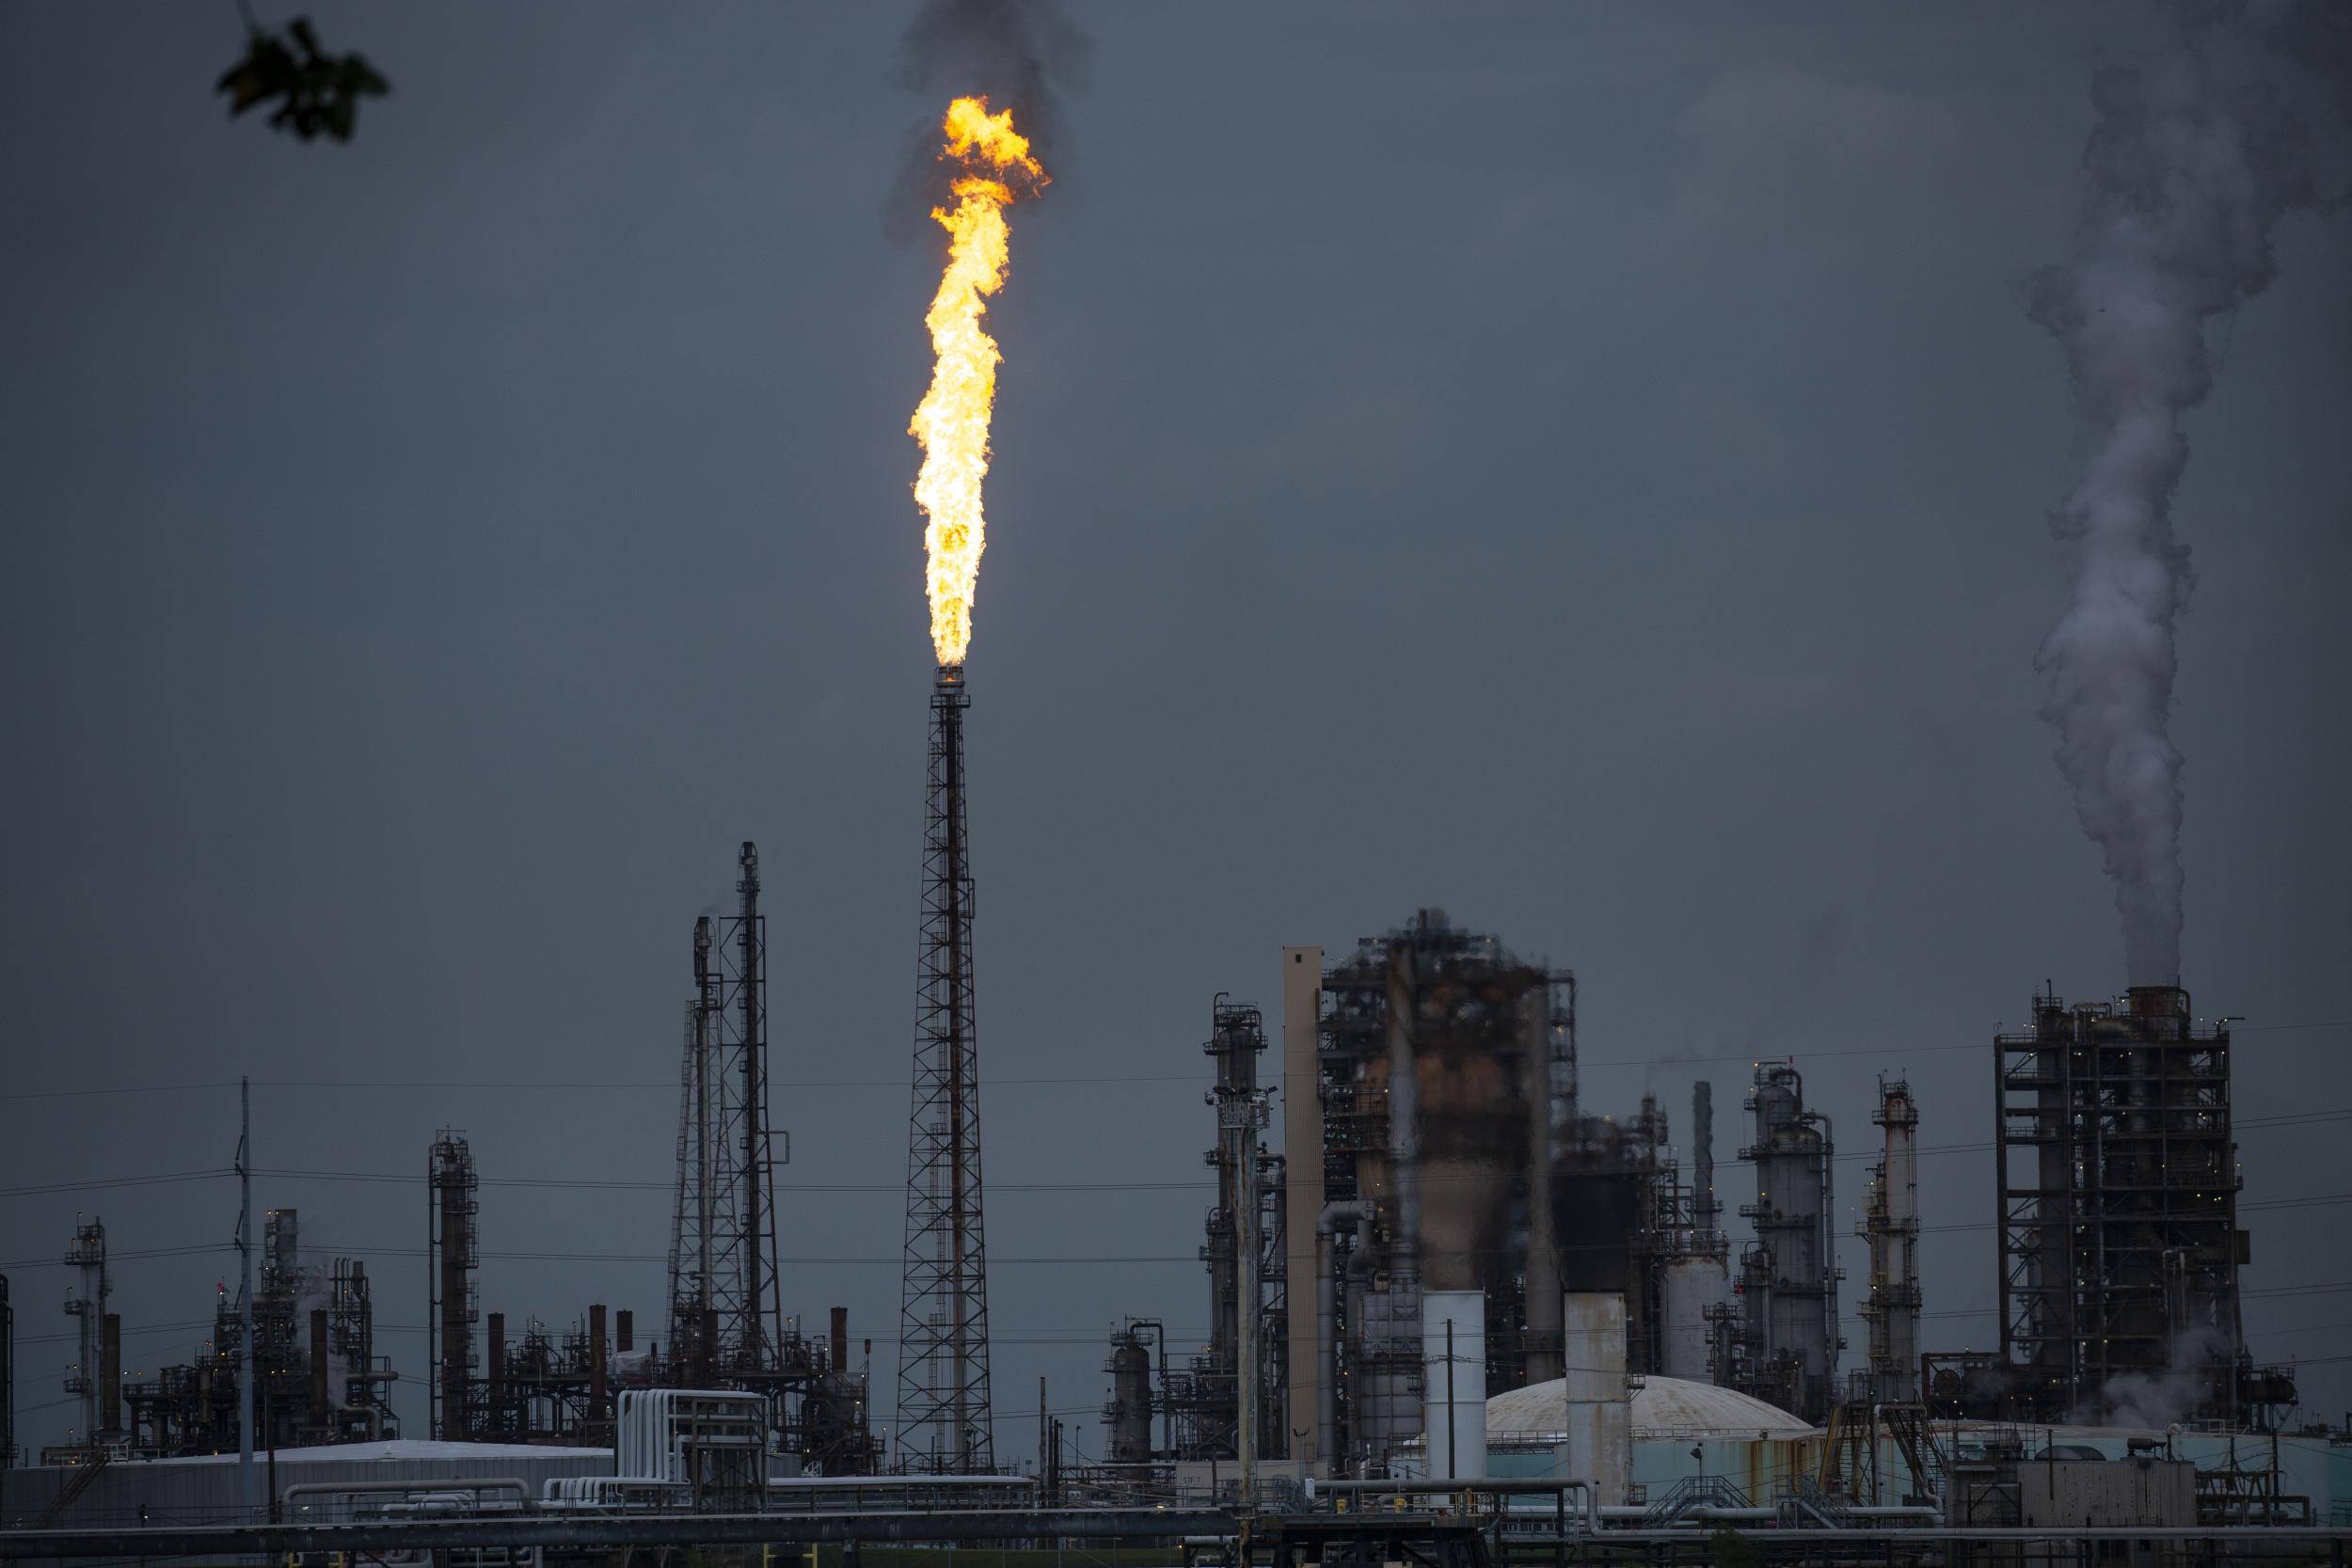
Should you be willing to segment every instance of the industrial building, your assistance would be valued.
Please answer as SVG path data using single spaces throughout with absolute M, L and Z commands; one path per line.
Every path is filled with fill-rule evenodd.
M 1261 1262 L 1253 1287 L 1238 1262 L 1235 1167 L 1225 1144 L 1209 1157 L 1220 1179 L 1203 1242 L 1215 1328 L 1206 1355 L 1171 1355 L 1157 1318 L 1136 1316 L 1113 1336 L 1105 1441 L 1114 1467 L 1184 1483 L 1202 1461 L 1234 1459 L 1232 1367 L 1255 1369 L 1260 1434 L 1251 1455 L 1260 1476 L 1399 1477 L 1479 1473 L 1458 1406 L 1465 1377 L 1480 1382 L 1505 1423 L 1542 1408 L 1563 1469 L 1625 1498 L 1736 1471 L 1769 1493 L 1797 1485 L 1837 1507 L 1938 1508 L 1963 1462 L 2000 1467 L 2005 1420 L 2112 1422 L 2120 1408 L 2082 1403 L 2082 1389 L 2169 1366 L 2159 1348 L 2189 1332 L 2238 1370 L 2191 1418 L 2267 1430 L 2291 1392 L 2283 1374 L 2251 1370 L 2235 1325 L 2234 1271 L 2247 1246 L 2226 1215 L 2236 1186 L 2227 1131 L 2226 1030 L 2189 1024 L 2185 992 L 2070 1010 L 2046 1002 L 2033 1036 L 1996 1042 L 2003 1169 L 2026 1170 L 2008 1151 L 2033 1142 L 2041 1171 L 2074 1183 L 2004 1184 L 2002 1250 L 2010 1323 L 2034 1324 L 1995 1353 L 1927 1350 L 1919 1264 L 1919 1104 L 1906 1078 L 1880 1077 L 1859 1223 L 1837 1220 L 1835 1134 L 1794 1062 L 1757 1063 L 1745 1104 L 1753 1133 L 1740 1152 L 1756 1186 L 1735 1275 L 1714 1175 L 1711 1085 L 1694 1085 L 1690 1144 L 1678 1152 L 1654 1096 L 1620 1120 L 1583 1103 L 1577 1072 L 1576 980 L 1429 911 L 1327 964 L 1318 947 L 1282 949 L 1282 1150 L 1254 1156 Z M 2137 1338 L 2116 1338 L 2091 1371 L 2066 1370 L 2050 1335 L 2054 1236 L 2076 1238 L 2075 1280 L 2090 1279 L 2101 1244 L 2154 1271 L 2105 1270 L 2070 1322 L 2114 1323 L 2143 1314 Z M 1213 1103 L 1257 1087 L 1263 1036 L 1257 1010 L 1220 996 L 1212 1012 Z M 1867 1337 L 1852 1364 L 1839 1329 L 1840 1235 L 1858 1236 L 1867 1275 L 1856 1307 Z M 1709 1399 L 1740 1419 L 1667 1453 L 1666 1424 L 1625 1413 L 1705 1406 Z M 1485 1422 L 1498 1477 L 1510 1474 L 1519 1428 Z M 1240 1361 L 1238 1323 L 1255 1317 L 1262 1351 Z M 2162 1192 L 2132 1178 L 2181 1159 Z M 2228 1487 L 2282 1496 L 2280 1474 Z M 2106 1060 L 2078 1049 L 2085 1037 L 2105 1041 Z
M 1120 1465 L 1232 1458 L 1241 1324 L 1257 1324 L 1258 1439 L 1252 1456 L 1310 1473 L 1378 1475 L 1432 1431 L 1423 1414 L 1450 1382 L 1459 1402 L 1473 1355 L 1480 1398 L 1561 1378 L 1567 1367 L 1564 1301 L 1608 1297 L 1624 1323 L 1619 1355 L 1629 1375 L 1711 1379 L 1825 1416 L 1838 1397 L 1826 1123 L 1801 1104 L 1801 1081 L 1785 1066 L 1758 1069 L 1756 1146 L 1758 1244 L 1748 1249 L 1735 1297 L 1714 1176 L 1711 1085 L 1695 1085 L 1689 1179 L 1655 1096 L 1621 1120 L 1583 1104 L 1578 1077 L 1575 974 L 1518 959 L 1495 936 L 1462 930 L 1433 908 L 1327 965 L 1319 947 L 1283 949 L 1283 1152 L 1250 1159 L 1255 1201 L 1240 1196 L 1238 1147 L 1212 1152 L 1220 1190 L 1204 1236 L 1214 1329 L 1209 1354 L 1170 1367 L 1156 1318 L 1134 1318 L 1113 1337 L 1107 1451 Z M 1219 997 L 1213 1012 L 1214 1106 L 1256 1094 L 1264 1037 L 1258 1009 Z M 1236 1259 L 1243 1213 L 1257 1225 L 1255 1283 Z M 1429 1303 L 1443 1302 L 1456 1331 L 1452 1350 L 1432 1337 Z
M 1033 1479 L 978 1465 L 987 1325 L 968 941 L 971 885 L 961 816 L 961 681 L 938 688 L 909 1177 L 909 1308 L 924 1322 L 899 1357 L 901 1450 L 885 1453 L 870 1413 L 871 1344 L 858 1354 L 840 1308 L 818 1336 L 786 1311 L 767 1101 L 766 939 L 756 847 L 741 845 L 734 912 L 693 922 L 680 1058 L 675 1179 L 661 1327 L 641 1337 L 634 1313 L 590 1302 L 560 1326 L 481 1302 L 482 1180 L 469 1138 L 443 1127 L 427 1146 L 430 1441 L 404 1440 L 384 1396 L 398 1372 L 375 1351 L 370 1271 L 358 1259 L 306 1263 L 295 1210 L 262 1214 L 249 1307 L 223 1290 L 196 1358 L 126 1383 L 103 1220 L 78 1221 L 70 1253 L 76 1437 L 9 1475 L 0 1500 L 19 1529 L 175 1509 L 233 1515 L 247 1375 L 254 1449 L 275 1465 L 267 1495 L 373 1519 L 366 1498 L 456 1495 L 460 1511 L 787 1512 L 819 1496 L 881 1512 L 970 1502 L 1311 1506 L 1314 1482 L 1409 1488 L 1445 1478 L 1581 1487 L 1587 1531 L 2040 1528 L 2304 1529 L 2352 1505 L 2344 1436 L 2277 1430 L 2292 1380 L 2252 1364 L 2238 1325 L 2236 1275 L 2250 1251 L 2236 1220 L 2226 1026 L 2194 1022 L 2185 991 L 2141 988 L 2111 1006 L 2038 997 L 2033 1029 L 1994 1041 L 2003 1338 L 1994 1350 L 1927 1349 L 1919 1270 L 1921 1106 L 1906 1078 L 1880 1077 L 1858 1224 L 1837 1223 L 1833 1131 L 1793 1062 L 1756 1063 L 1747 1097 L 1748 1233 L 1734 1251 L 1715 1167 L 1712 1085 L 1695 1083 L 1683 1144 L 1652 1094 L 1617 1117 L 1588 1102 L 1579 1085 L 1576 978 L 1429 910 L 1329 960 L 1314 946 L 1282 948 L 1279 1057 L 1260 1006 L 1217 993 L 1200 1048 L 1213 1194 L 1200 1241 L 1210 1332 L 1200 1346 L 1172 1345 L 1151 1301 L 1110 1336 L 1101 1463 L 1078 1460 L 1059 1419 L 1046 1419 Z M 1867 1266 L 1861 1354 L 1844 1365 L 1837 1242 L 1851 1233 Z M 2176 1411 L 2153 1412 L 2144 1392 L 2157 1382 L 2190 1392 Z
M 432 1300 L 428 1322 L 435 1439 L 595 1448 L 612 1444 L 618 1402 L 625 1393 L 687 1389 L 751 1394 L 765 1402 L 777 1462 L 793 1473 L 864 1474 L 880 1466 L 880 1449 L 869 1419 L 868 1370 L 851 1358 L 846 1310 L 834 1308 L 824 1338 L 808 1337 L 784 1309 L 776 1256 L 773 1136 L 768 1108 L 766 931 L 757 847 L 745 841 L 737 859 L 737 911 L 692 925 L 691 990 L 684 1008 L 675 1197 L 668 1255 L 667 1331 L 638 1344 L 633 1312 L 593 1303 L 560 1334 L 526 1316 L 521 1335 L 509 1337 L 507 1313 L 480 1311 L 474 1276 L 479 1262 L 479 1174 L 469 1140 L 444 1128 L 428 1150 L 426 1181 L 431 1220 Z
M 1931 1354 L 1923 1362 L 1930 1398 L 1944 1414 L 2044 1421 L 2166 1423 L 2174 1419 L 2270 1428 L 2296 1395 L 2289 1371 L 2256 1365 L 2244 1345 L 2237 1271 L 2251 1259 L 2251 1236 L 2237 1225 L 2238 1175 L 2231 1101 L 2231 1039 L 2226 1022 L 2196 1021 L 2185 989 L 2135 986 L 2120 1003 L 2066 1003 L 2053 991 L 2035 995 L 2029 1029 L 1995 1037 L 1994 1159 L 1999 1186 L 1997 1264 L 2001 1309 L 1999 1352 Z

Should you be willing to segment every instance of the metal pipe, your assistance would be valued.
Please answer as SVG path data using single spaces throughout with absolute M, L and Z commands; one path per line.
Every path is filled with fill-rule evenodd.
M 313 1308 L 310 1314 L 309 1388 L 312 1420 L 324 1425 L 331 1403 L 329 1385 L 327 1311 L 323 1308 Z
M 757 854 L 753 841 L 743 841 L 739 859 L 739 968 L 743 1116 L 741 1214 L 742 1288 L 741 1350 L 747 1370 L 756 1372 L 766 1369 L 761 1210 L 766 1101 L 762 1070 L 764 1049 L 763 1019 L 764 940 L 758 907 L 760 885 Z
M 300 1497 L 333 1494 L 385 1493 L 513 1490 L 527 1513 L 532 1506 L 527 1483 L 518 1478 L 506 1477 L 487 1478 L 472 1477 L 439 1481 L 417 1480 L 396 1481 L 357 1481 L 305 1482 L 288 1486 L 279 1493 L 287 1518 L 293 1520 L 294 1500 Z
M 121 1432 L 120 1316 L 114 1313 L 103 1313 L 101 1319 L 99 1386 L 99 1421 L 84 1436 L 94 1447 L 103 1436 L 110 1437 Z
M 344 1525 L 214 1526 L 93 1530 L 0 1530 L 0 1559 L 126 1559 L 171 1556 L 261 1557 L 350 1552 L 426 1552 L 468 1548 L 757 1545 L 774 1542 L 782 1527 L 775 1513 L 647 1516 L 481 1516 Z M 787 1532 L 797 1543 L 890 1542 L 1000 1543 L 1042 1540 L 1174 1541 L 1187 1535 L 1232 1534 L 1235 1522 L 1222 1511 L 1123 1508 L 1066 1510 L 1025 1509 L 793 1515 Z
M 605 1304 L 592 1304 L 588 1315 L 588 1339 L 589 1373 L 588 1419 L 594 1423 L 602 1423 L 608 1418 L 608 1370 L 606 1330 L 607 1310 Z
M 242 1189 L 238 1239 L 241 1265 L 239 1381 L 240 1444 L 239 1450 L 240 1499 L 245 1518 L 251 1521 L 257 1513 L 259 1501 L 253 1466 L 255 1396 L 253 1296 L 249 1078 L 241 1076 L 241 1130 L 236 1164 Z
M 1327 1463 L 1332 1461 L 1336 1424 L 1336 1391 L 1333 1367 L 1336 1354 L 1337 1285 L 1332 1255 L 1334 1227 L 1343 1219 L 1354 1220 L 1367 1236 L 1375 1207 L 1369 1200 L 1356 1199 L 1328 1203 L 1318 1215 L 1314 1226 L 1316 1270 L 1315 1311 L 1316 1330 L 1317 1452 Z
M 1486 1477 L 1457 1477 L 1406 1480 L 1343 1481 L 1310 1478 L 1304 1483 L 1309 1499 L 1324 1495 L 1355 1495 L 1393 1496 L 1481 1493 L 1498 1496 L 1562 1496 L 1573 1493 L 1582 1497 L 1581 1512 L 1590 1529 L 1599 1529 L 1601 1513 L 1593 1481 L 1578 1479 L 1501 1479 Z M 1772 1510 L 1762 1510 L 1764 1516 L 1771 1516 Z

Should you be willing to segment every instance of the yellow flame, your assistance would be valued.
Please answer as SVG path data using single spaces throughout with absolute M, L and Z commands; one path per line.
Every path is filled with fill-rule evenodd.
M 1004 211 L 1021 194 L 1031 194 L 1048 179 L 1011 123 L 1009 109 L 990 114 L 984 97 L 954 99 L 945 115 L 942 157 L 964 166 L 951 186 L 955 206 L 933 208 L 931 215 L 949 234 L 948 262 L 926 318 L 936 357 L 932 381 L 909 427 L 926 451 L 914 494 L 927 516 L 928 590 L 935 654 L 941 665 L 961 665 L 968 648 L 978 562 L 984 547 L 983 480 L 989 465 L 989 428 L 1000 350 L 981 325 L 988 297 L 1001 288 L 1008 261 L 1009 232 Z

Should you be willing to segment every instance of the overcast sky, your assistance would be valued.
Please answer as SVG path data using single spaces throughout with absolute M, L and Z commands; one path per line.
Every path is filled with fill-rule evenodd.
M 2082 452 L 2058 347 L 2023 313 L 2025 277 L 2065 253 L 2094 64 L 2147 36 L 2138 7 L 1094 7 L 1094 63 L 1044 201 L 1016 211 L 968 724 L 999 1452 L 1034 1453 L 1038 1379 L 1097 1455 L 1105 1333 L 1125 1313 L 1166 1319 L 1180 1349 L 1207 1332 L 1200 1223 L 1203 1182 L 1211 997 L 1277 998 L 1281 944 L 1347 945 L 1432 905 L 1581 974 L 1587 1103 L 1626 1113 L 1655 1089 L 1683 1132 L 1692 1078 L 1715 1081 L 1720 1179 L 1737 1203 L 1749 1059 L 1793 1054 L 1849 1157 L 1866 1150 L 1876 1072 L 1909 1072 L 1929 1148 L 1991 1137 L 1989 1037 L 2043 984 L 2091 998 L 2123 984 L 2112 897 L 2054 764 L 2031 657 L 2065 596 L 2045 521 Z M 5 681 L 0 1253 L 18 1310 L 21 1442 L 62 1437 L 63 1255 L 77 1212 L 105 1216 L 131 1370 L 187 1357 L 229 1255 L 131 1256 L 229 1238 L 237 1194 L 224 1179 L 87 1193 L 25 1187 L 226 1167 L 249 1072 L 261 1167 L 403 1180 L 263 1179 L 256 1202 L 297 1207 L 314 1252 L 367 1258 L 409 1435 L 424 1435 L 424 1155 L 437 1128 L 464 1129 L 484 1171 L 482 1306 L 561 1326 L 605 1301 L 659 1335 L 691 922 L 730 900 L 739 841 L 758 841 L 770 887 L 775 1118 L 792 1133 L 782 1241 L 789 1311 L 846 1305 L 892 1405 L 929 659 L 908 416 L 925 388 L 938 247 L 884 213 L 910 127 L 938 112 L 898 83 L 898 7 L 316 6 L 328 46 L 364 49 L 395 85 L 348 146 L 303 145 L 226 114 L 210 87 L 243 41 L 222 4 L 0 8 L 0 679 Z M 2246 1317 L 2258 1356 L 2298 1357 L 2316 1411 L 2352 1403 L 2346 869 L 2352 221 L 2290 219 L 2277 284 L 2233 322 L 2176 513 L 2202 576 L 2184 628 L 2176 737 L 2186 756 L 2187 983 L 2201 1013 L 2243 1015 L 2235 1079 L 2247 1203 L 2254 1235 Z M 1994 1343 L 1991 1159 L 1963 1151 L 1923 1161 L 1929 1345 Z M 569 1177 L 645 1182 L 619 1192 L 495 1185 Z M 1865 1160 L 1838 1163 L 1838 1209 L 1859 1209 Z

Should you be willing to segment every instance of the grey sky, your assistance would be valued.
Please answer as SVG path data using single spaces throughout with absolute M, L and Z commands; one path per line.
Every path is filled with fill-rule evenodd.
M 1718 1084 L 1720 1179 L 1736 1192 L 1745 1054 L 1795 1055 L 1850 1153 L 1865 1148 L 1874 1071 L 1910 1071 L 1929 1147 L 1990 1137 L 1987 1038 L 2045 978 L 2072 996 L 2123 983 L 2112 899 L 2053 762 L 2031 658 L 2065 592 L 2044 523 L 2079 454 L 2060 353 L 2021 309 L 2025 276 L 2063 252 L 2095 61 L 2150 24 L 2133 6 L 1587 8 L 1094 7 L 1094 68 L 1046 200 L 1016 211 L 969 729 L 999 1443 L 1031 1452 L 1039 1374 L 1065 1412 L 1100 1405 L 1104 1330 L 1123 1312 L 1205 1332 L 1197 1190 L 1010 1192 L 1015 1183 L 1199 1181 L 1212 993 L 1275 999 L 1281 942 L 1350 943 L 1431 903 L 1581 975 L 1588 1100 L 1627 1112 L 1652 1086 L 1682 1127 L 1694 1074 Z M 2 678 L 6 683 L 6 1186 L 225 1166 L 235 1136 L 232 1090 L 79 1094 L 253 1077 L 263 1167 L 419 1174 L 435 1128 L 467 1131 L 486 1177 L 670 1179 L 676 1030 L 693 916 L 729 898 L 737 842 L 757 839 L 770 883 L 776 1118 L 792 1131 L 791 1182 L 879 1188 L 789 1197 L 784 1251 L 791 1310 L 848 1305 L 891 1403 L 928 658 L 907 418 L 925 385 L 935 247 L 887 241 L 882 208 L 920 103 L 896 84 L 897 8 L 316 7 L 329 46 L 363 48 L 396 85 L 348 147 L 301 146 L 224 115 L 208 89 L 241 40 L 230 5 L 0 10 Z M 2186 975 L 2202 1012 L 2241 1014 L 2240 1117 L 2352 1108 L 2345 810 L 2352 224 L 2290 219 L 2277 284 L 2235 322 L 2175 515 L 2202 576 L 2184 626 L 2177 738 L 2188 760 Z M 486 1187 L 483 1306 L 564 1325 L 596 1300 L 660 1320 L 660 1264 L 519 1261 L 501 1251 L 660 1253 L 666 1196 Z M 60 1256 L 79 1205 L 127 1252 L 228 1237 L 234 1186 L 0 1196 L 0 1261 Z M 313 1248 L 369 1256 L 388 1325 L 424 1320 L 420 1186 L 281 1179 L 258 1196 L 300 1208 Z M 1930 1343 L 1986 1347 L 1994 1281 L 1988 1156 L 1924 1161 L 1926 1258 Z M 183 1357 L 228 1259 L 173 1257 L 118 1266 L 133 1369 Z M 2345 1282 L 2352 1205 L 2256 1210 L 2250 1290 Z M 25 1443 L 60 1433 L 64 1270 L 13 1265 Z M 2242 1134 L 2248 1201 L 2344 1195 L 2341 1120 Z M 2258 1355 L 2337 1354 L 2352 1292 L 2249 1298 Z M 394 1332 L 403 1414 L 422 1433 L 422 1334 Z M 2352 1367 L 2305 1370 L 2316 1410 L 2352 1401 Z M 290 1087 L 286 1083 L 534 1084 L 533 1089 Z

